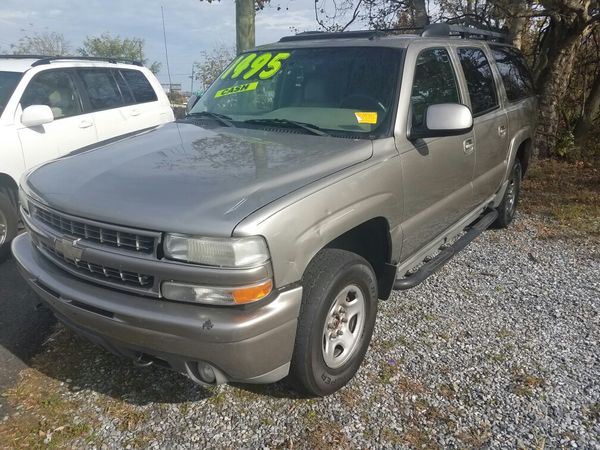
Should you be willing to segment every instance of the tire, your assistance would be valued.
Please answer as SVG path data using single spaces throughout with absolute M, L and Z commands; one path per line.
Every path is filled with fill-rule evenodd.
M 503 198 L 500 204 L 497 208 L 498 213 L 498 217 L 492 225 L 493 228 L 505 228 L 513 221 L 518 203 L 520 192 L 522 177 L 522 168 L 521 163 L 517 158 L 513 165 L 509 179 L 509 183 Z
M 10 255 L 10 246 L 12 239 L 17 235 L 17 226 L 18 222 L 16 209 L 9 195 L 9 191 L 5 190 L 0 190 L 0 262 L 6 260 Z
M 370 264 L 363 258 L 351 252 L 335 249 L 326 249 L 319 252 L 310 263 L 303 278 L 303 296 L 290 372 L 290 381 L 299 392 L 314 396 L 325 396 L 337 391 L 352 379 L 363 360 L 372 336 L 377 310 L 378 296 L 376 276 Z

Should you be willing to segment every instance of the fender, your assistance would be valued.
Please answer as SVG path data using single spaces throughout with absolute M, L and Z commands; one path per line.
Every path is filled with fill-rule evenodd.
M 281 287 L 300 281 L 306 268 L 316 253 L 336 238 L 356 227 L 372 219 L 381 217 L 387 221 L 390 230 L 391 254 L 392 260 L 400 254 L 399 246 L 402 241 L 401 227 L 399 226 L 402 208 L 401 195 L 390 190 L 389 186 L 394 184 L 390 177 L 399 178 L 400 157 L 389 159 L 385 164 L 377 163 L 359 171 L 351 170 L 351 174 L 346 173 L 344 178 L 336 180 L 329 180 L 326 186 L 313 185 L 311 193 L 278 209 L 266 217 L 258 212 L 243 220 L 234 230 L 233 236 L 254 235 L 261 235 L 266 238 L 270 249 L 276 286 Z

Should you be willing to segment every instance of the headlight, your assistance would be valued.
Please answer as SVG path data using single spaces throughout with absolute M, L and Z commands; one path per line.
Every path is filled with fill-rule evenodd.
M 186 302 L 215 305 L 237 305 L 251 303 L 263 299 L 272 291 L 273 285 L 272 281 L 269 279 L 253 285 L 240 287 L 230 288 L 206 286 L 197 285 L 172 281 L 167 281 L 162 283 L 161 288 L 162 296 L 167 299 Z
M 259 236 L 235 238 L 225 238 L 189 237 L 167 233 L 164 243 L 164 251 L 167 258 L 191 263 L 230 268 L 244 268 L 256 266 L 269 261 L 269 252 L 265 239 Z

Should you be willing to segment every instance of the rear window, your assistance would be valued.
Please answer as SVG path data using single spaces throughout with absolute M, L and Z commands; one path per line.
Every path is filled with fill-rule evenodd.
M 157 96 L 149 81 L 142 72 L 134 70 L 122 70 L 120 71 L 131 90 L 135 99 L 136 103 L 143 103 L 157 101 Z
M 492 53 L 502 79 L 506 92 L 508 100 L 512 102 L 517 101 L 532 96 L 534 91 L 531 73 L 524 57 L 516 48 L 506 47 L 491 46 Z
M 85 88 L 93 110 L 101 110 L 114 108 L 123 106 L 123 101 L 115 80 L 110 70 L 100 69 L 80 69 L 79 71 Z

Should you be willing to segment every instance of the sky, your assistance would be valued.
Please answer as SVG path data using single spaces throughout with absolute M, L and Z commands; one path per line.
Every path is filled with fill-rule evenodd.
M 145 39 L 145 52 L 149 62 L 158 61 L 163 65 L 158 77 L 161 82 L 167 83 L 168 79 L 162 30 L 161 4 L 164 8 L 171 78 L 173 83 L 182 83 L 183 90 L 189 90 L 193 62 L 201 59 L 201 52 L 223 45 L 235 48 L 235 0 L 224 0 L 211 4 L 197 0 L 175 0 L 170 2 L 149 0 L 2 0 L 0 4 L 0 50 L 4 53 L 23 36 L 41 32 L 61 32 L 76 50 L 87 36 L 107 32 L 125 37 L 137 37 Z M 291 27 L 304 31 L 317 28 L 314 16 L 314 0 L 272 0 L 272 4 L 256 15 L 256 45 L 272 42 L 285 35 L 293 34 Z

